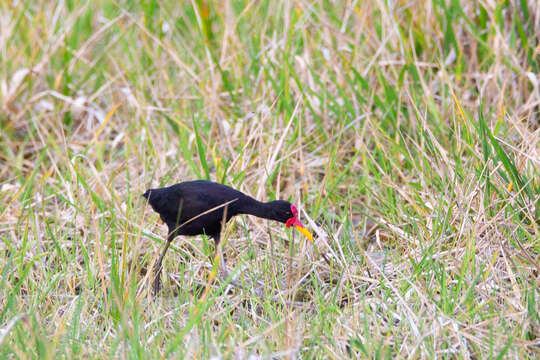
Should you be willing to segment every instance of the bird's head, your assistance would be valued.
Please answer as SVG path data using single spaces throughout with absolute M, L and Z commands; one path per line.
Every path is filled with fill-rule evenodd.
M 269 203 L 271 204 L 272 218 L 277 221 L 285 223 L 286 227 L 290 227 L 293 226 L 300 232 L 305 236 L 313 243 L 313 237 L 301 222 L 298 218 L 298 212 L 297 207 L 286 201 L 282 200 L 277 200 Z

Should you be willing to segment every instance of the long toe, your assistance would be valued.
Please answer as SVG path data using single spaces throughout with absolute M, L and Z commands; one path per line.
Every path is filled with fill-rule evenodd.
M 153 283 L 152 292 L 155 297 L 162 289 L 161 276 L 161 272 L 158 272 L 155 276 Z

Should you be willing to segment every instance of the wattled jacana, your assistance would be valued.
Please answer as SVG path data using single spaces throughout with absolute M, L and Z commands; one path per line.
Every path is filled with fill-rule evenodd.
M 284 223 L 288 227 L 293 226 L 311 241 L 313 242 L 312 236 L 298 219 L 298 212 L 295 206 L 286 201 L 280 200 L 266 202 L 261 202 L 241 192 L 222 184 L 201 180 L 195 180 L 176 184 L 168 187 L 148 190 L 142 195 L 168 226 L 168 234 L 167 241 L 155 266 L 153 289 L 154 295 L 160 290 L 161 284 L 160 276 L 162 268 L 162 262 L 165 254 L 172 240 L 178 235 L 186 235 L 190 236 L 204 234 L 213 238 L 217 247 L 219 243 L 223 220 L 228 221 L 234 216 L 241 214 L 247 214 Z

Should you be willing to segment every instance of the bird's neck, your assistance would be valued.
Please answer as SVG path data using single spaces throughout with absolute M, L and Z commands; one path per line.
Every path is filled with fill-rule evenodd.
M 245 201 L 241 209 L 240 208 L 240 213 L 245 214 L 256 216 L 262 218 L 268 218 L 271 210 L 268 206 L 268 203 L 262 202 L 247 196 L 247 201 Z

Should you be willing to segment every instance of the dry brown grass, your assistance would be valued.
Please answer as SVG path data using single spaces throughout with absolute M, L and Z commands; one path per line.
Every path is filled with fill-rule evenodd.
M 538 358 L 540 325 L 538 300 L 540 251 L 539 218 L 540 6 L 535 2 L 374 1 L 190 2 L 148 1 L 138 5 L 104 1 L 90 2 L 4 2 L 0 4 L 0 352 L 2 357 L 185 358 L 356 358 Z M 201 177 L 229 184 L 260 199 L 288 198 L 301 206 L 303 218 L 316 235 L 318 248 L 334 260 L 331 268 L 309 246 L 279 225 L 244 216 L 227 227 L 223 250 L 237 286 L 225 279 L 209 283 L 211 242 L 198 238 L 177 238 L 165 261 L 165 290 L 155 302 L 149 295 L 147 270 L 156 257 L 166 230 L 141 199 L 144 189 Z

